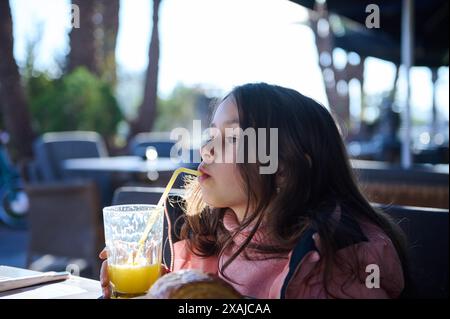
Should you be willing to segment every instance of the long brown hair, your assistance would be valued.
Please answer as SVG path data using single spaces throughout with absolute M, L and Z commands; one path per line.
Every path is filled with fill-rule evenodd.
M 358 189 L 344 144 L 332 116 L 324 106 L 294 90 L 262 83 L 237 86 L 228 96 L 233 98 L 238 108 L 240 127 L 244 130 L 249 127 L 258 128 L 278 128 L 278 157 L 279 168 L 277 174 L 259 174 L 260 163 L 237 163 L 238 168 L 244 182 L 248 197 L 246 216 L 235 233 L 228 233 L 223 224 L 223 219 L 226 209 L 208 207 L 202 200 L 200 188 L 195 180 L 188 183 L 187 188 L 185 221 L 181 231 L 181 238 L 188 240 L 189 246 L 194 253 L 200 256 L 221 256 L 233 243 L 233 239 L 241 231 L 251 225 L 251 231 L 244 242 L 218 270 L 224 275 L 225 268 L 242 252 L 249 259 L 248 251 L 253 251 L 266 258 L 276 258 L 291 251 L 306 229 L 312 226 L 320 236 L 325 288 L 331 279 L 331 270 L 333 266 L 347 264 L 352 270 L 354 277 L 358 276 L 359 267 L 356 252 L 353 261 L 336 261 L 336 253 L 339 249 L 338 243 L 347 242 L 351 243 L 358 235 L 353 228 L 341 228 L 336 232 L 336 220 L 329 215 L 339 207 L 342 215 L 349 216 L 357 220 L 363 219 L 380 227 L 392 241 L 398 253 L 406 274 L 405 240 L 399 228 L 382 212 L 375 210 Z M 251 240 L 263 221 L 270 240 L 269 244 L 254 244 Z

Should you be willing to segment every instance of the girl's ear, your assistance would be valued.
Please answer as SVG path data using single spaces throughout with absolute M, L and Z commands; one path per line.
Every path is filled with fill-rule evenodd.
M 286 185 L 286 181 L 288 174 L 286 171 L 285 166 L 281 164 L 280 164 L 276 173 L 275 179 L 277 191 L 277 193 L 279 189 L 283 189 L 284 185 Z M 310 170 L 312 167 L 312 159 L 309 154 L 307 154 L 305 153 L 304 155 L 308 163 Z

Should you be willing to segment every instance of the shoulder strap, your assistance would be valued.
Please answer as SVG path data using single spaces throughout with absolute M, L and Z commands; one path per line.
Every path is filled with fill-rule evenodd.
M 312 228 L 308 228 L 302 236 L 294 248 L 289 262 L 289 270 L 287 275 L 283 283 L 280 295 L 280 299 L 285 299 L 285 295 L 288 283 L 292 278 L 301 261 L 305 256 L 308 253 L 313 250 L 316 250 L 314 242 L 312 235 L 316 232 Z

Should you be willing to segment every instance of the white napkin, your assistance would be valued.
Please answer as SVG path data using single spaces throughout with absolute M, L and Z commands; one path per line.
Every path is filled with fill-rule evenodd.
M 47 272 L 41 274 L 19 277 L 12 278 L 6 277 L 0 277 L 0 292 L 21 288 L 32 286 L 44 283 L 67 280 L 70 276 L 70 272 Z

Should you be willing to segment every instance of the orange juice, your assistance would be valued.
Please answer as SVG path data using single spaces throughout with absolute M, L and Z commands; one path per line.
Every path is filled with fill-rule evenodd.
M 120 294 L 133 295 L 141 295 L 146 293 L 154 282 L 159 278 L 161 264 L 143 265 L 134 265 L 108 265 L 108 272 L 110 280 L 113 285 L 113 290 Z

